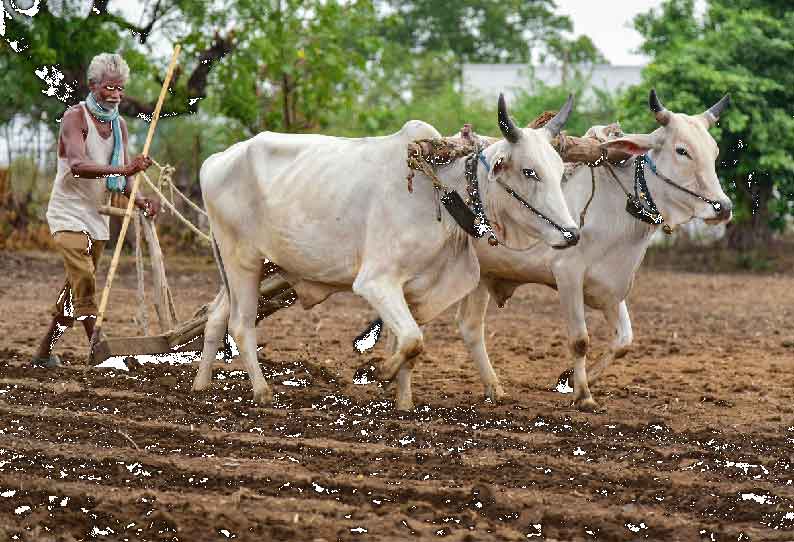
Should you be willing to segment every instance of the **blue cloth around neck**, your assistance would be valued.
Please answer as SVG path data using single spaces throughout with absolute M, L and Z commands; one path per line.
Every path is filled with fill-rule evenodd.
M 482 151 L 478 151 L 478 158 L 479 160 L 484 166 L 489 173 L 491 169 L 490 165 L 485 157 L 482 153 Z
M 656 165 L 652 158 L 651 158 L 649 153 L 643 154 L 643 158 L 645 162 L 649 167 L 654 174 L 656 174 L 657 170 Z
M 114 140 L 114 145 L 110 165 L 117 167 L 122 167 L 122 137 L 118 107 L 108 110 L 98 103 L 94 97 L 93 93 L 89 93 L 85 100 L 86 106 L 91 114 L 101 122 L 110 122 Z M 118 174 L 110 175 L 106 178 L 106 186 L 109 191 L 114 192 L 123 192 L 126 186 L 126 178 L 122 175 Z

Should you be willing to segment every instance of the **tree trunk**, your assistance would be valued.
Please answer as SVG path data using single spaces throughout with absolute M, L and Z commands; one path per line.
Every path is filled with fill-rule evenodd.
M 749 188 L 744 183 L 736 185 L 742 186 L 743 193 L 748 197 L 751 210 L 751 219 L 741 223 L 729 224 L 726 237 L 727 247 L 741 251 L 746 251 L 759 248 L 768 244 L 771 238 L 769 203 L 772 196 L 772 183 L 766 174 L 759 174 L 763 176 Z

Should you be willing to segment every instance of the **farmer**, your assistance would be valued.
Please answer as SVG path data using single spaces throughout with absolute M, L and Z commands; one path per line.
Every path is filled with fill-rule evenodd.
M 87 72 L 90 92 L 84 101 L 68 109 L 63 116 L 58 141 L 57 171 L 46 215 L 55 244 L 64 261 L 66 281 L 53 308 L 53 320 L 32 361 L 32 365 L 50 368 L 60 366 L 60 358 L 52 353 L 54 345 L 66 329 L 73 326 L 75 320 L 81 321 L 90 343 L 98 310 L 96 299 L 96 267 L 109 236 L 109 218 L 99 214 L 98 207 L 106 202 L 108 191 L 129 196 L 131 185 L 128 178 L 148 168 L 152 162 L 148 156 L 138 155 L 130 159 L 127 151 L 128 135 L 126 124 L 118 110 L 129 75 L 129 66 L 119 54 L 102 53 L 93 58 Z M 159 201 L 137 196 L 135 203 L 148 216 L 155 216 L 161 207 Z

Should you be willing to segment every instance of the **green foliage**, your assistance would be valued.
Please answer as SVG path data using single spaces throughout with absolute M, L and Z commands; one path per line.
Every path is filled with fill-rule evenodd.
M 524 90 L 518 93 L 515 100 L 509 104 L 511 114 L 523 124 L 530 122 L 544 111 L 557 111 L 565 102 L 570 93 L 574 94 L 575 100 L 574 109 L 565 127 L 565 131 L 572 135 L 582 136 L 592 125 L 607 124 L 614 119 L 615 111 L 614 98 L 607 93 L 595 90 L 592 97 L 588 98 L 589 78 L 581 73 L 577 73 L 573 78 L 568 80 L 565 84 L 554 86 L 547 85 L 539 81 L 533 81 L 531 87 L 533 91 Z
M 367 67 L 367 63 L 382 46 L 382 40 L 374 33 L 375 13 L 370 0 L 343 2 L 336 0 L 273 0 L 265 3 L 249 0 L 238 0 L 234 5 L 239 26 L 237 48 L 215 72 L 210 97 L 214 110 L 236 120 L 251 134 L 265 130 L 286 131 L 310 131 L 322 125 L 333 112 L 350 109 L 362 87 L 360 80 Z
M 85 70 L 92 56 L 103 51 L 120 51 L 130 64 L 132 75 L 126 95 L 137 105 L 151 104 L 156 98 L 168 58 L 162 53 L 156 54 L 148 39 L 152 35 L 184 45 L 179 67 L 165 111 L 180 114 L 196 109 L 187 105 L 195 95 L 195 81 L 185 76 L 201 66 L 200 55 L 212 49 L 221 34 L 232 50 L 210 72 L 206 98 L 200 102 L 201 108 L 234 124 L 233 131 L 251 135 L 261 130 L 316 131 L 328 125 L 330 118 L 373 105 L 384 108 L 399 107 L 407 94 L 422 100 L 451 84 L 459 84 L 461 62 L 479 61 L 527 61 L 534 50 L 573 65 L 601 59 L 588 37 L 569 39 L 562 36 L 573 28 L 568 17 L 554 14 L 554 0 L 461 0 L 455 3 L 426 0 L 234 0 L 225 3 L 166 0 L 144 4 L 140 17 L 126 18 L 118 10 L 119 0 L 95 2 L 101 10 L 92 10 L 81 0 L 65 0 L 57 3 L 42 2 L 36 17 L 15 16 L 8 23 L 6 42 L 0 42 L 0 124 L 19 114 L 37 120 L 58 118 L 66 106 L 82 99 L 85 93 Z M 41 66 L 55 66 L 67 76 L 57 87 L 57 97 L 41 94 L 48 86 L 34 74 Z M 8 44 L 17 41 L 23 49 L 17 54 Z M 54 134 L 58 125 L 49 123 Z
M 647 91 L 654 86 L 669 109 L 694 114 L 704 110 L 729 91 L 733 103 L 716 127 L 711 130 L 721 149 L 718 171 L 736 203 L 736 221 L 749 223 L 757 230 L 783 225 L 782 217 L 793 212 L 789 202 L 794 196 L 794 121 L 791 114 L 791 105 L 794 101 L 794 11 L 787 9 L 789 2 L 754 0 L 711 0 L 704 21 L 699 21 L 694 17 L 692 0 L 667 0 L 659 12 L 652 12 L 638 17 L 634 23 L 646 40 L 643 50 L 655 56 L 643 73 L 643 85 L 630 90 L 621 102 L 623 127 L 627 131 L 648 132 L 656 126 L 647 108 Z
M 476 132 L 483 135 L 499 136 L 496 108 L 496 100 L 486 100 L 479 96 L 463 94 L 450 82 L 434 92 L 419 93 L 392 107 L 368 108 L 355 115 L 341 114 L 331 119 L 325 131 L 330 134 L 353 137 L 388 134 L 398 131 L 407 120 L 414 119 L 423 120 L 431 124 L 444 135 L 451 135 L 458 132 L 465 123 L 471 124 Z M 526 87 L 534 89 L 520 91 L 508 104 L 509 112 L 519 125 L 527 125 L 545 111 L 557 111 L 566 102 L 569 92 L 576 96 L 575 108 L 565 127 L 566 132 L 572 135 L 581 135 L 592 125 L 609 123 L 616 115 L 615 97 L 603 92 L 596 91 L 590 99 L 582 98 L 589 83 L 586 76 L 580 74 L 564 85 L 552 86 L 529 80 Z
M 387 13 L 383 20 L 384 35 L 391 43 L 410 44 L 412 52 L 433 52 L 438 53 L 453 52 L 460 62 L 528 62 L 534 47 L 538 47 L 572 29 L 572 23 L 568 17 L 554 14 L 554 0 L 458 0 L 454 2 L 446 2 L 435 0 L 382 0 L 382 10 Z
M 560 35 L 552 35 L 547 40 L 547 46 L 548 54 L 540 56 L 543 61 L 548 57 L 550 57 L 562 66 L 565 71 L 570 67 L 574 67 L 597 63 L 608 63 L 606 59 L 595 46 L 589 37 L 585 36 L 580 36 L 574 39 L 570 39 Z
M 765 252 L 764 250 L 755 250 L 739 253 L 736 257 L 736 263 L 739 268 L 740 269 L 753 272 L 769 272 L 773 267 L 773 263 Z

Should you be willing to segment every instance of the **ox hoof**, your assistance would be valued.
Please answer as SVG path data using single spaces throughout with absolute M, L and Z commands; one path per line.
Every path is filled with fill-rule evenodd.
M 574 405 L 576 409 L 582 412 L 595 413 L 599 412 L 602 410 L 600 406 L 591 397 L 579 399 L 574 402 Z
M 399 371 L 401 367 L 401 360 L 392 358 L 380 364 L 377 371 L 377 376 L 379 380 L 384 381 L 389 381 L 393 380 L 396 375 Z
M 211 378 L 201 378 L 201 379 L 197 377 L 194 381 L 192 387 L 192 392 L 200 392 L 206 390 L 210 387 L 211 383 Z
M 511 397 L 507 394 L 499 383 L 494 384 L 486 385 L 485 390 L 485 396 L 486 400 L 497 403 L 508 401 Z
M 259 387 L 255 387 L 253 393 L 253 398 L 254 402 L 261 406 L 270 406 L 273 401 L 273 396 L 272 391 L 268 385 L 264 384 L 265 385 Z
M 395 405 L 395 410 L 400 411 L 406 412 L 414 410 L 414 404 L 411 398 L 408 399 L 397 399 Z

